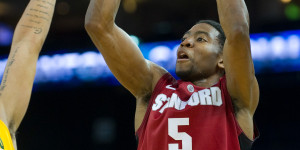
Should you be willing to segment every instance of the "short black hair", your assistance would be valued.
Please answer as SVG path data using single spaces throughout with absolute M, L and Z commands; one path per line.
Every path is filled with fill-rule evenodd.
M 220 45 L 221 51 L 223 51 L 224 43 L 225 43 L 226 37 L 221 25 L 219 25 L 221 24 L 213 20 L 201 20 L 196 23 L 197 24 L 205 23 L 210 25 L 216 29 L 219 33 L 218 38 Z

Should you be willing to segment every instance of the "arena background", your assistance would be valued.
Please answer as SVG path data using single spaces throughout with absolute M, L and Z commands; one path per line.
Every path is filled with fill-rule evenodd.
M 57 0 L 57 5 L 50 32 L 45 44 L 38 64 L 37 77 L 28 111 L 17 133 L 18 150 L 116 150 L 120 149 L 127 150 L 137 149 L 134 132 L 134 123 L 135 101 L 134 97 L 116 81 L 103 63 L 101 56 L 97 51 L 84 29 L 84 18 L 89 0 Z M 251 24 L 251 42 L 256 71 L 261 91 L 260 102 L 255 115 L 255 121 L 261 133 L 260 137 L 254 144 L 253 150 L 300 150 L 300 110 L 300 31 L 300 0 L 246 0 L 250 14 Z M 166 67 L 170 72 L 174 72 L 174 66 L 171 66 L 173 57 L 171 57 L 182 35 L 196 22 L 201 19 L 218 19 L 215 0 L 123 0 L 116 20 L 117 24 L 131 35 L 139 43 L 145 57 Z M 3 74 L 6 57 L 9 52 L 12 33 L 22 13 L 29 0 L 0 0 L 0 69 Z

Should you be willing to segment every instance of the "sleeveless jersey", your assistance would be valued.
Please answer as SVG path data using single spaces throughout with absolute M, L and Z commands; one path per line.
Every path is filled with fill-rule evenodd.
M 0 120 L 0 150 L 14 150 L 13 144 L 10 134 L 9 130 L 4 123 Z
M 235 117 L 234 110 L 232 105 L 231 98 L 226 87 L 226 78 L 222 77 L 219 82 L 209 88 L 204 88 L 196 86 L 190 82 L 186 82 L 174 79 L 168 72 L 159 80 L 153 92 L 149 102 L 146 114 L 142 123 L 136 134 L 138 141 L 138 150 L 250 150 L 252 145 L 253 140 L 247 138 L 239 126 Z M 255 132 L 254 136 L 257 137 L 258 132 Z

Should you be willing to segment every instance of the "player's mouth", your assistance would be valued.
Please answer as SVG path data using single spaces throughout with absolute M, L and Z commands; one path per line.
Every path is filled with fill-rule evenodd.
M 189 60 L 189 56 L 183 51 L 178 51 L 177 56 L 177 61 L 184 61 Z

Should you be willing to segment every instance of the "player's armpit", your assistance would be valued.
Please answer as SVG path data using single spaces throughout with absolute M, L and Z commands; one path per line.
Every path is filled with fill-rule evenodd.
M 226 75 L 226 83 L 228 91 L 232 99 L 233 104 L 235 108 L 235 112 L 236 118 L 241 128 L 245 134 L 250 140 L 253 136 L 253 116 L 257 107 L 259 99 L 259 89 L 257 81 L 255 75 L 253 63 L 251 55 L 250 46 L 250 42 L 249 35 L 244 35 L 244 33 L 235 33 L 239 35 L 237 36 L 229 37 L 225 43 L 223 53 L 223 58 Z

